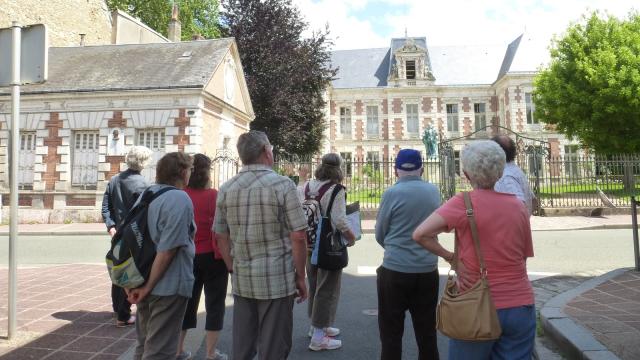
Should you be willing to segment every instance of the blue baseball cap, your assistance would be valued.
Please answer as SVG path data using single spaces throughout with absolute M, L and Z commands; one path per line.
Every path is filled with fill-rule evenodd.
M 412 149 L 403 149 L 398 152 L 395 162 L 395 168 L 401 170 L 407 171 L 411 171 L 419 169 L 423 166 L 422 159 L 419 151 Z

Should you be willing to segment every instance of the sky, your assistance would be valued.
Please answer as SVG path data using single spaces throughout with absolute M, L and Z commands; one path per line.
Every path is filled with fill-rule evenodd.
M 429 46 L 462 45 L 482 44 L 487 45 L 508 44 L 525 31 L 531 38 L 548 43 L 554 34 L 559 35 L 573 22 L 580 21 L 581 15 L 594 10 L 599 10 L 621 18 L 626 18 L 631 10 L 640 11 L 640 0 L 441 0 L 437 1 L 429 0 L 291 0 L 298 6 L 309 25 L 309 29 L 323 29 L 328 23 L 333 44 L 332 50 L 388 47 L 392 37 L 404 37 L 406 30 L 407 36 L 426 37 Z

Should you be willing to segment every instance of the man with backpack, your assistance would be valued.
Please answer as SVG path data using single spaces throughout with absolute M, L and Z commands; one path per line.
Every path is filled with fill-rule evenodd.
M 156 253 L 146 280 L 142 286 L 128 290 L 128 300 L 137 306 L 136 330 L 138 342 L 133 359 L 175 359 L 181 327 L 188 300 L 191 296 L 194 282 L 193 261 L 195 254 L 194 236 L 195 228 L 192 202 L 186 193 L 180 190 L 188 184 L 192 168 L 192 160 L 190 156 L 179 151 L 167 154 L 157 162 L 156 183 L 148 188 L 138 202 L 149 192 L 162 193 L 148 203 L 146 229 L 140 232 L 146 236 L 140 242 L 148 241 L 147 235 L 155 245 Z
M 106 188 L 103 199 L 102 206 L 102 216 L 108 232 L 112 239 L 116 232 L 117 226 L 120 225 L 139 196 L 149 184 L 145 178 L 140 173 L 146 165 L 152 154 L 151 150 L 143 146 L 133 146 L 128 152 L 126 156 L 126 161 L 128 169 L 111 178 Z M 113 284 L 111 292 L 113 310 L 116 315 L 116 327 L 126 327 L 135 323 L 135 316 L 131 316 L 131 305 L 127 300 L 127 296 L 122 288 Z
M 294 298 L 298 297 L 300 302 L 307 298 L 307 288 L 305 280 L 306 246 L 306 223 L 295 185 L 290 178 L 276 174 L 272 169 L 274 162 L 273 149 L 267 137 L 263 132 L 253 130 L 239 136 L 237 147 L 243 166 L 239 173 L 221 186 L 218 195 L 214 228 L 221 253 L 230 272 L 234 297 L 232 358 L 236 360 L 252 360 L 257 353 L 259 359 L 286 359 L 292 347 L 293 310 Z

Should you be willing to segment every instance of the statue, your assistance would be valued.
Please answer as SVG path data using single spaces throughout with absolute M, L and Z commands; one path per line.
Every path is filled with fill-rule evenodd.
M 424 143 L 426 150 L 427 158 L 435 158 L 437 155 L 437 147 L 438 135 L 436 131 L 431 124 L 425 130 L 422 138 L 422 142 Z

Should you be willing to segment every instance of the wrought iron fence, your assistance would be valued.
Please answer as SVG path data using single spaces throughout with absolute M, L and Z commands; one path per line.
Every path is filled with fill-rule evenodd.
M 517 157 L 518 164 L 525 173 L 540 202 L 541 208 L 560 208 L 603 207 L 608 199 L 613 207 L 630 207 L 630 194 L 640 194 L 640 155 L 594 156 L 580 156 L 572 155 L 556 157 L 545 156 L 534 152 Z M 347 161 L 342 164 L 345 177 L 343 184 L 347 187 L 349 202 L 359 201 L 363 209 L 374 209 L 378 207 L 383 192 L 395 183 L 394 159 L 381 161 Z M 425 160 L 423 178 L 439 187 L 443 201 L 447 200 L 451 195 L 463 190 L 470 190 L 471 186 L 462 173 L 459 159 L 455 159 L 446 163 L 437 159 Z M 317 159 L 279 159 L 274 165 L 274 171 L 290 177 L 300 185 L 312 176 L 321 160 Z M 234 175 L 239 169 L 238 161 L 229 157 L 219 157 L 214 160 L 212 177 L 218 186 L 224 181 Z

